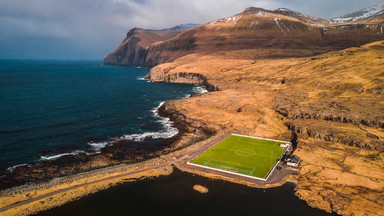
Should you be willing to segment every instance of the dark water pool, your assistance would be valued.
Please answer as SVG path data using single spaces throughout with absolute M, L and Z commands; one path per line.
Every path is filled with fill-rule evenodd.
M 219 180 L 214 180 L 199 176 L 175 170 L 171 175 L 129 183 L 125 183 L 83 198 L 79 200 L 51 210 L 37 214 L 45 216 L 69 216 L 67 215 L 80 216 L 88 215 L 97 216 L 157 215 L 270 215 L 301 215 L 310 216 L 331 215 L 308 206 L 293 195 L 294 185 L 290 183 L 278 188 L 268 189 L 257 189 L 244 186 Z M 195 184 L 203 185 L 209 189 L 208 193 L 202 194 L 192 189 Z

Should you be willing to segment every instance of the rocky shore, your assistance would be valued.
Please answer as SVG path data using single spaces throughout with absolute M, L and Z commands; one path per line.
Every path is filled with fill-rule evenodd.
M 218 128 L 213 127 L 193 121 L 185 121 L 182 115 L 175 111 L 167 108 L 168 101 L 158 111 L 159 115 L 170 118 L 175 124 L 179 130 L 179 134 L 174 137 L 156 143 L 156 147 L 161 146 L 160 150 L 146 151 L 134 148 L 138 147 L 131 142 L 114 141 L 113 146 L 105 147 L 100 154 L 93 157 L 102 158 L 104 160 L 99 160 L 84 157 L 85 161 L 78 160 L 65 163 L 56 161 L 35 165 L 16 167 L 12 175 L 4 177 L 2 179 L 9 179 L 9 182 L 26 183 L 15 187 L 8 187 L 12 184 L 3 185 L 8 188 L 0 191 L 0 211 L 9 215 L 27 215 L 57 206 L 77 199 L 90 193 L 105 189 L 119 183 L 138 180 L 142 178 L 161 175 L 167 175 L 171 173 L 173 168 L 168 165 L 184 155 L 187 147 L 200 142 L 206 140 L 215 135 Z M 33 177 L 39 173 L 46 172 L 43 178 Z M 122 154 L 131 156 L 117 159 L 116 155 Z M 55 174 L 55 169 L 59 169 L 62 171 Z M 11 179 L 16 176 L 20 176 L 20 179 Z M 22 206 L 17 206 L 17 203 L 22 203 Z M 129 155 L 127 151 L 133 153 Z M 40 201 L 33 201 L 37 199 Z
M 120 164 L 133 164 L 137 163 L 161 156 L 185 147 L 213 135 L 215 131 L 200 127 L 193 128 L 184 122 L 183 119 L 173 113 L 166 113 L 164 106 L 159 108 L 158 113 L 160 116 L 169 118 L 174 122 L 174 126 L 178 128 L 179 132 L 177 135 L 171 138 L 154 140 L 152 137 L 146 137 L 141 141 L 132 141 L 117 137 L 110 142 L 109 145 L 103 148 L 100 153 L 92 155 L 88 155 L 84 153 L 63 156 L 55 160 L 45 161 L 18 166 L 11 170 L 4 170 L 0 177 L 0 189 L 4 189 L 32 182 L 45 182 L 54 178 L 72 175 L 79 173 Z

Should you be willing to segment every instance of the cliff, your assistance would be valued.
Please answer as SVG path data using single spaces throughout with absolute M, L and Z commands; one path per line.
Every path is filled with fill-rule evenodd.
M 152 30 L 136 28 L 131 29 L 127 34 L 126 38 L 123 41 L 116 49 L 107 55 L 104 59 L 104 64 L 117 65 L 128 65 L 141 66 L 148 67 L 153 65 L 147 63 L 146 58 L 148 51 L 149 47 L 155 43 L 160 41 L 164 41 L 174 37 L 180 33 L 190 28 L 197 26 L 196 24 L 181 24 L 183 25 L 176 26 L 172 28 L 159 30 Z
M 384 22 L 380 14 L 367 19 L 350 22 L 337 22 L 309 16 L 292 10 L 281 8 L 274 11 L 251 7 L 236 15 L 207 23 L 184 31 L 176 30 L 162 30 L 158 31 L 137 29 L 131 30 L 121 45 L 114 51 L 106 56 L 104 62 L 108 64 L 134 65 L 151 67 L 162 63 L 171 62 L 181 57 L 194 53 L 212 53 L 239 50 L 253 50 L 252 54 L 241 56 L 248 59 L 264 58 L 300 57 L 311 56 L 360 45 L 379 40 L 384 40 Z

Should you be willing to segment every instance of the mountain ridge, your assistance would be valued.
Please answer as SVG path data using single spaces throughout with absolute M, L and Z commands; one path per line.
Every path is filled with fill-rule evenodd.
M 190 28 L 198 26 L 200 24 L 182 24 L 169 28 L 158 30 L 144 29 L 135 27 L 129 31 L 121 44 L 114 50 L 108 54 L 104 58 L 104 64 L 121 65 L 125 65 L 146 66 L 145 61 L 148 51 L 149 46 L 155 43 L 160 41 L 164 41 L 174 37 L 180 33 Z
M 371 42 L 384 39 L 383 28 L 383 18 L 373 23 L 369 18 L 366 24 L 365 21 L 335 23 L 329 20 L 311 16 L 285 8 L 280 8 L 274 11 L 253 7 L 249 7 L 239 14 L 215 20 L 202 25 L 190 25 L 191 28 L 174 28 L 159 30 L 144 30 L 135 28 L 136 34 L 127 34 L 126 38 L 118 48 L 106 56 L 104 60 L 104 64 L 116 64 L 152 67 L 161 63 L 170 62 L 190 53 L 199 52 L 209 53 L 228 50 L 255 49 L 285 49 L 287 52 L 270 53 L 270 57 L 297 56 L 295 57 L 315 55 L 327 52 L 365 44 Z M 261 56 L 254 56 L 264 58 L 268 57 L 265 53 Z
M 382 15 L 384 15 L 384 1 L 380 3 L 372 6 L 361 10 L 338 17 L 330 19 L 330 22 L 334 24 L 347 23 L 352 23 L 356 22 L 363 21 L 371 20 Z

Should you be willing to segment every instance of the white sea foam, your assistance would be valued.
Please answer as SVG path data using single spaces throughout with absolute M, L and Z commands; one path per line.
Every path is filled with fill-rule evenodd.
M 92 142 L 88 142 L 88 146 L 89 144 L 95 152 L 96 153 L 100 153 L 100 150 L 105 147 L 108 146 L 109 142 L 96 142 L 98 143 Z
M 193 92 L 198 93 L 208 93 L 208 90 L 203 87 L 199 86 L 195 86 L 197 87 L 193 87 L 192 90 Z
M 146 79 L 143 77 L 138 77 L 137 80 L 150 82 L 152 81 Z
M 146 137 L 150 137 L 153 139 L 157 139 L 164 138 L 162 139 L 170 138 L 176 135 L 179 131 L 174 125 L 172 121 L 169 118 L 161 117 L 158 112 L 159 108 L 166 102 L 164 101 L 159 103 L 159 105 L 155 108 L 151 110 L 155 117 L 159 118 L 160 119 L 156 122 L 160 122 L 163 126 L 163 129 L 159 131 L 153 132 L 147 132 L 140 134 L 131 134 L 122 136 L 123 139 L 134 141 L 143 141 Z
M 124 135 L 118 138 L 123 139 L 134 141 L 144 141 L 145 137 L 150 137 L 153 139 L 165 139 L 170 138 L 178 134 L 179 130 L 175 127 L 173 122 L 168 118 L 160 116 L 158 112 L 159 108 L 165 103 L 165 101 L 161 101 L 158 106 L 151 110 L 151 111 L 155 117 L 159 118 L 158 122 L 162 124 L 164 128 L 159 131 L 153 132 L 147 132 L 140 134 L 134 134 Z M 94 152 L 86 152 L 81 150 L 77 150 L 67 153 L 63 153 L 55 155 L 46 155 L 40 157 L 40 161 L 55 160 L 64 156 L 71 155 L 76 155 L 80 153 L 84 153 L 88 155 L 99 153 L 101 149 L 109 145 L 111 143 L 107 141 L 105 142 L 100 142 L 96 143 L 92 142 L 87 142 L 92 148 Z M 207 93 L 208 91 L 203 87 L 198 86 L 191 89 L 196 93 Z M 21 164 L 15 166 L 9 167 L 7 170 L 11 172 L 17 167 L 26 165 L 28 164 Z M 186 97 L 188 97 L 191 95 L 187 94 Z
M 12 172 L 13 172 L 14 169 L 21 166 L 27 166 L 25 165 L 31 166 L 27 164 L 19 164 L 8 168 L 7 167 L 7 171 Z
M 64 156 L 71 155 L 76 155 L 80 153 L 85 153 L 85 151 L 79 150 L 75 150 L 75 151 L 68 153 L 61 153 L 61 154 L 46 156 L 48 155 L 42 156 L 41 155 L 40 160 L 44 161 L 49 160 L 54 160 Z

